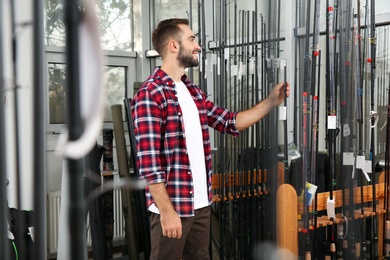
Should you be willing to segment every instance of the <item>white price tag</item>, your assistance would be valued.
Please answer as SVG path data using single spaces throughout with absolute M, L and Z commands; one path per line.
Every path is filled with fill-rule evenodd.
M 343 155 L 343 165 L 350 165 L 350 166 L 354 165 L 354 154 L 352 153 L 344 152 Z
M 233 76 L 237 76 L 238 70 L 238 66 L 236 65 L 231 65 L 231 75 Z
M 336 116 L 328 116 L 328 129 L 336 129 L 336 120 L 337 122 L 336 118 L 337 120 Z
M 350 128 L 348 124 L 344 124 L 343 127 L 343 137 L 346 137 L 350 135 Z
M 255 66 L 255 59 L 253 56 L 251 59 L 250 57 L 249 66 L 249 75 L 253 75 L 254 74 Z
M 224 59 L 227 60 L 229 59 L 230 55 L 230 49 L 229 48 L 225 48 L 224 51 Z
M 280 106 L 279 109 L 279 120 L 287 120 L 287 107 L 285 106 Z

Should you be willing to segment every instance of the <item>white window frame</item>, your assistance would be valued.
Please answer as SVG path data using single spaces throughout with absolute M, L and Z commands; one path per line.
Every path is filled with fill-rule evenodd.
M 136 78 L 136 62 L 137 54 L 136 52 L 116 51 L 103 51 L 104 59 L 104 66 L 117 66 L 126 68 L 126 76 L 125 97 L 133 96 L 133 83 Z M 45 83 L 46 92 L 47 94 L 45 98 L 46 106 L 47 132 L 52 134 L 56 134 L 60 133 L 64 126 L 64 124 L 50 124 L 50 118 L 49 103 L 48 78 L 47 74 L 48 70 L 48 63 L 59 63 L 66 64 L 66 57 L 65 52 L 66 48 L 62 47 L 46 46 L 45 53 L 45 70 L 46 74 Z M 103 125 L 104 128 L 113 128 L 113 124 L 105 122 Z

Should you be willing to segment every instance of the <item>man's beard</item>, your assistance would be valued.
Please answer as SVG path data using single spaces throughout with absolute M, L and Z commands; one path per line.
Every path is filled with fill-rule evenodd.
M 198 66 L 199 62 L 193 57 L 192 53 L 190 54 L 187 53 L 189 52 L 184 51 L 182 46 L 180 46 L 180 50 L 177 58 L 180 64 L 185 68 Z

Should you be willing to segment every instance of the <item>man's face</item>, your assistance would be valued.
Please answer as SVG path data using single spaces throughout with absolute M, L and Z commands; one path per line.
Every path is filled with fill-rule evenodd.
M 188 26 L 184 25 L 180 25 L 182 32 L 181 42 L 179 42 L 179 46 L 180 48 L 177 59 L 181 66 L 185 68 L 198 66 L 199 62 L 198 54 L 201 49 L 196 40 L 196 38 L 194 34 L 190 28 Z

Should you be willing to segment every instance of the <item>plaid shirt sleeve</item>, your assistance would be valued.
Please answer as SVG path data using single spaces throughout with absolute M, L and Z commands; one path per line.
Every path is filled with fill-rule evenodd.
M 236 127 L 236 120 L 237 112 L 230 112 L 229 110 L 221 108 L 217 106 L 212 102 L 205 97 L 204 95 L 207 112 L 208 120 L 208 125 L 218 131 L 224 134 L 229 134 L 234 136 L 238 136 L 239 132 Z
M 162 113 L 160 108 L 156 101 L 152 98 L 153 94 L 146 89 L 142 89 L 134 97 L 132 101 L 134 128 L 137 146 L 137 165 L 139 170 L 140 178 L 145 180 L 149 183 L 153 183 L 166 182 L 166 173 L 162 170 L 160 161 L 161 137 Z

